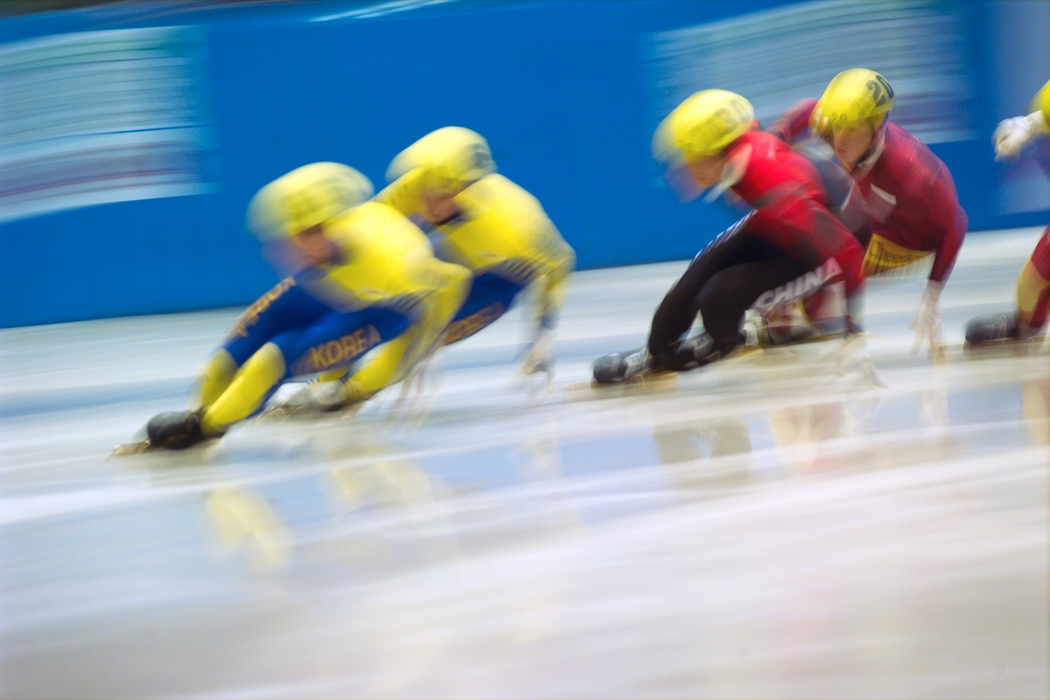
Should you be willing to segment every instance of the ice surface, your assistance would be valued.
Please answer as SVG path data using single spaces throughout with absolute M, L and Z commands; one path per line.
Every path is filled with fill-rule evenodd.
M 867 303 L 867 346 L 885 388 L 871 389 L 856 372 L 842 374 L 840 341 L 748 355 L 680 377 L 678 391 L 566 402 L 564 385 L 587 380 L 593 357 L 642 344 L 654 308 L 685 262 L 581 273 L 575 276 L 559 330 L 557 378 L 546 396 L 513 381 L 524 325 L 517 313 L 443 354 L 434 373 L 440 384 L 408 407 L 383 394 L 354 417 L 244 424 L 209 451 L 102 459 L 156 412 L 185 406 L 194 375 L 237 310 L 0 330 L 0 693 L 5 697 L 229 696 L 300 697 L 1046 697 L 1048 693 L 1048 362 L 1046 353 L 1001 353 L 973 360 L 956 349 L 942 365 L 910 353 L 911 323 L 923 278 L 871 283 Z M 957 345 L 968 317 L 1011 307 L 1014 281 L 1040 233 L 1027 230 L 969 236 L 942 300 L 946 334 Z

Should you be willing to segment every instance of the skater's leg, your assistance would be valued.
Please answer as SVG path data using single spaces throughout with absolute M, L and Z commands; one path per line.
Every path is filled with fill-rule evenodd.
M 203 371 L 200 386 L 199 409 L 161 414 L 148 421 L 147 430 L 150 444 L 155 447 L 182 449 L 209 437 L 221 435 L 228 426 L 250 415 L 264 402 L 269 393 L 287 374 L 284 354 L 272 341 L 282 335 L 288 336 L 333 312 L 331 308 L 299 288 L 294 278 L 286 278 L 251 305 L 239 318 L 220 349 L 213 354 Z
M 286 376 L 287 370 L 285 359 L 279 348 L 273 343 L 267 343 L 245 362 L 227 388 L 209 405 L 205 409 L 201 417 L 201 431 L 205 437 L 220 435 L 231 425 L 249 416 L 259 408 L 274 387 Z
M 746 217 L 732 227 L 721 234 L 696 257 L 660 303 L 652 321 L 648 345 L 649 353 L 654 357 L 662 357 L 674 351 L 674 346 L 693 324 L 700 309 L 698 296 L 715 274 L 722 270 L 735 265 L 779 256 L 779 251 L 769 243 L 741 232 L 751 217 Z
M 635 376 L 647 371 L 673 369 L 677 367 L 676 356 L 679 340 L 693 324 L 699 310 L 698 302 L 699 292 L 717 270 L 714 259 L 721 256 L 710 255 L 710 246 L 696 257 L 662 300 L 653 318 L 647 346 L 637 351 L 616 353 L 604 356 L 595 361 L 592 367 L 594 380 L 602 384 L 614 384 L 629 380 Z
M 1000 312 L 971 319 L 966 325 L 965 334 L 968 343 L 974 346 L 996 341 L 1026 338 L 1036 334 L 1046 324 L 1048 307 L 1050 307 L 1050 225 L 1044 231 L 1034 251 L 1018 278 L 1016 286 L 1017 309 L 1012 312 Z
M 1034 335 L 1046 323 L 1048 306 L 1050 306 L 1050 225 L 1045 230 L 1030 258 L 1023 269 L 1018 279 L 1016 289 L 1017 293 L 1019 329 L 1022 336 Z
M 200 421 L 204 436 L 220 434 L 229 426 L 250 416 L 260 408 L 271 393 L 284 379 L 349 366 L 371 349 L 402 334 L 410 321 L 406 316 L 388 309 L 367 309 L 348 313 L 331 312 L 307 328 L 280 334 L 250 357 L 237 373 L 231 384 L 204 412 Z
M 721 234 L 698 254 L 665 296 L 654 315 L 646 347 L 636 352 L 618 353 L 599 358 L 592 367 L 594 379 L 600 383 L 619 383 L 648 370 L 673 370 L 694 368 L 698 364 L 680 356 L 679 341 L 692 325 L 700 309 L 699 300 L 701 291 L 719 271 L 731 266 L 778 255 L 779 251 L 769 243 L 740 232 L 749 220 L 749 215 Z
M 283 280 L 248 307 L 233 326 L 223 344 L 212 356 L 203 370 L 200 385 L 200 406 L 207 406 L 215 402 L 233 380 L 239 368 L 268 342 L 280 334 L 308 326 L 323 316 L 333 312 L 332 308 L 317 299 L 298 286 L 295 278 L 290 277 Z
M 213 353 L 201 373 L 198 406 L 206 406 L 211 404 L 228 388 L 240 366 L 225 348 L 220 348 Z
M 806 270 L 784 255 L 767 259 L 737 264 L 718 271 L 711 275 L 693 299 L 687 301 L 689 308 L 698 310 L 703 319 L 705 331 L 703 335 L 673 345 L 662 357 L 650 357 L 651 349 L 641 353 L 610 355 L 594 364 L 594 378 L 601 383 L 615 383 L 649 368 L 638 364 L 648 360 L 653 369 L 690 370 L 726 355 L 745 341 L 741 328 L 745 312 L 764 294 L 781 292 L 782 297 L 786 296 L 784 289 L 803 291 L 804 286 L 795 282 L 805 278 Z
M 444 344 L 449 345 L 469 337 L 490 325 L 504 315 L 523 288 L 520 284 L 491 273 L 485 273 L 474 278 L 468 297 L 446 329 L 444 337 Z
M 709 351 L 718 353 L 723 357 L 745 341 L 741 328 L 745 313 L 765 293 L 785 286 L 797 279 L 804 278 L 807 271 L 798 264 L 785 256 L 771 260 L 752 262 L 734 266 L 715 274 L 698 296 L 697 302 L 706 332 L 711 336 L 713 342 Z

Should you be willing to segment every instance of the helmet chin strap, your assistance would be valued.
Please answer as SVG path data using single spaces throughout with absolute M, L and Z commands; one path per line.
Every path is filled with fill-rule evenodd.
M 860 157 L 854 167 L 854 171 L 864 170 L 872 165 L 877 161 L 883 150 L 885 145 L 885 139 L 886 127 L 888 120 L 884 118 L 881 125 L 874 132 L 871 145 L 867 151 Z
M 747 169 L 753 151 L 752 146 L 748 143 L 734 150 L 727 159 L 722 171 L 721 177 L 716 185 L 709 189 L 702 200 L 708 203 L 714 201 L 742 179 Z

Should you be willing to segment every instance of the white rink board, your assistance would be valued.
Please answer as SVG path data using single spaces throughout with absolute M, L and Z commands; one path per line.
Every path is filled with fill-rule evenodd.
M 657 304 L 685 262 L 578 273 L 559 326 L 559 368 L 552 394 L 531 397 L 511 382 L 524 326 L 518 312 L 444 354 L 439 363 L 440 385 L 410 411 L 394 409 L 394 397 L 382 395 L 354 418 L 244 424 L 208 453 L 101 459 L 156 412 L 185 406 L 194 373 L 236 315 L 235 310 L 0 331 L 0 687 L 2 697 L 835 697 L 1025 698 L 1048 696 L 1048 355 L 964 359 L 958 352 L 944 366 L 910 355 L 910 322 L 922 288 L 921 278 L 871 285 L 867 303 L 868 347 L 885 388 L 872 390 L 835 374 L 840 345 L 828 343 L 744 357 L 680 377 L 678 392 L 566 403 L 562 386 L 587 380 L 594 356 L 640 345 Z M 966 318 L 1011 307 L 1014 282 L 1040 231 L 970 234 L 943 298 L 946 333 L 957 344 Z

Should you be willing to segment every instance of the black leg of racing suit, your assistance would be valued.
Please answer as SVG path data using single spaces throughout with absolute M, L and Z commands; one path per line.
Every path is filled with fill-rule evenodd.
M 705 329 L 714 339 L 713 350 L 725 355 L 744 341 L 741 325 L 745 312 L 763 293 L 781 286 L 804 275 L 808 270 L 770 243 L 740 231 L 746 218 L 719 236 L 698 255 L 664 298 L 653 318 L 648 347 L 657 368 L 675 369 L 673 359 L 678 341 L 689 329 L 699 312 L 702 316 Z

